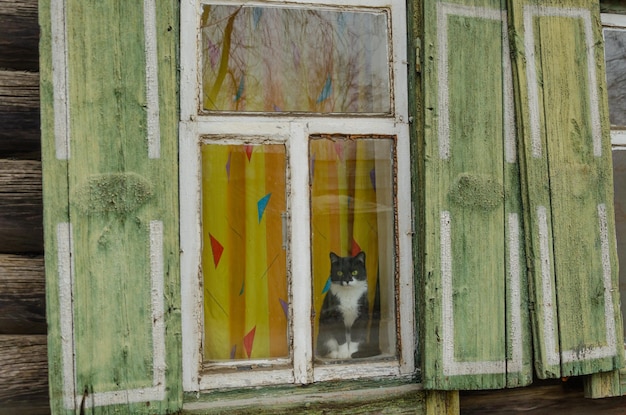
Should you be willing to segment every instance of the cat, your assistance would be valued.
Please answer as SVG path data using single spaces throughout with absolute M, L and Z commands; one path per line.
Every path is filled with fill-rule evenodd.
M 330 253 L 331 270 L 330 275 L 331 284 L 322 304 L 319 321 L 319 332 L 317 340 L 317 355 L 324 358 L 343 359 L 368 357 L 380 354 L 378 343 L 378 321 L 380 317 L 380 308 L 377 294 L 372 321 L 370 337 L 372 341 L 368 342 L 368 329 L 370 322 L 367 276 L 365 261 L 365 252 L 361 251 L 354 256 L 341 257 L 333 252 Z

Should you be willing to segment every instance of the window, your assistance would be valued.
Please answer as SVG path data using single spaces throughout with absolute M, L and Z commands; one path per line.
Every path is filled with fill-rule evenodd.
M 606 72 L 609 109 L 609 117 L 611 125 L 611 138 L 613 149 L 613 161 L 616 229 L 619 259 L 622 264 L 626 263 L 626 116 L 626 88 L 624 80 L 626 73 L 626 15 L 603 14 L 602 18 L 605 49 Z M 619 274 L 621 303 L 626 305 L 626 269 L 621 266 Z
M 181 132 L 181 249 L 184 389 L 189 391 L 286 383 L 305 384 L 324 380 L 388 376 L 411 376 L 415 370 L 415 339 L 410 175 L 404 3 L 373 0 L 358 5 L 340 1 L 333 5 L 264 2 L 251 5 L 234 2 L 184 2 L 182 11 Z M 358 298 L 359 310 L 342 310 L 352 329 L 335 331 L 325 298 L 339 295 Z

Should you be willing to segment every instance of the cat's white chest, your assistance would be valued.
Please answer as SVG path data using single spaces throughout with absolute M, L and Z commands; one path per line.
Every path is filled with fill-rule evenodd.
M 336 284 L 332 284 L 330 289 L 333 294 L 339 298 L 339 308 L 344 317 L 344 323 L 346 328 L 351 327 L 359 314 L 359 300 L 363 294 L 367 291 L 367 283 L 364 281 L 355 281 L 345 286 Z

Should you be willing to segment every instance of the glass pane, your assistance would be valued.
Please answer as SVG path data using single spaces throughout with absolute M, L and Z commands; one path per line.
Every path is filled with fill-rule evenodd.
M 626 264 L 626 150 L 613 150 L 613 157 L 614 185 L 614 201 L 616 230 L 618 257 L 619 264 Z M 621 301 L 622 305 L 626 304 L 626 266 L 619 266 L 619 282 Z M 624 333 L 626 333 L 626 320 L 624 320 Z
M 605 47 L 606 71 L 609 100 L 609 116 L 611 124 L 615 126 L 622 126 L 626 127 L 626 31 L 615 29 L 604 29 Z
M 204 361 L 215 361 L 285 357 L 289 355 L 288 344 L 288 308 L 286 254 L 283 249 L 282 222 L 281 214 L 285 211 L 285 149 L 283 145 L 233 145 L 203 144 L 202 149 L 202 200 L 203 242 L 202 261 L 204 284 Z
M 384 11 L 341 11 L 318 9 L 247 6 L 204 5 L 202 20 L 202 71 L 203 109 L 223 111 L 278 112 L 284 111 L 326 113 L 389 113 L 391 109 L 387 16 Z
M 389 138 L 315 137 L 310 141 L 311 169 L 311 216 L 313 285 L 315 314 L 314 325 L 316 358 L 320 361 L 331 362 L 335 359 L 396 356 L 395 293 L 394 180 L 393 154 L 394 140 Z

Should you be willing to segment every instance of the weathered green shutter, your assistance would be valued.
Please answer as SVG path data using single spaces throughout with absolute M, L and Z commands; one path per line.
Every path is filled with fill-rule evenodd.
M 424 188 L 423 222 L 424 244 L 422 339 L 422 370 L 424 387 L 431 389 L 484 389 L 526 385 L 531 382 L 530 344 L 521 199 L 508 35 L 506 3 L 500 0 L 466 0 L 450 2 L 426 0 L 424 4 L 424 47 L 423 68 L 425 103 L 424 167 L 422 184 Z
M 49 326 L 50 398 L 53 413 L 171 413 L 182 406 L 179 308 L 177 140 L 178 99 L 176 82 L 178 1 L 127 1 L 45 0 L 40 2 L 42 133 L 48 322 Z
M 598 0 L 563 0 L 539 1 L 515 0 L 510 6 L 515 44 L 518 108 L 521 140 L 524 144 L 522 171 L 525 184 L 525 219 L 532 292 L 531 299 L 536 373 L 542 378 L 585 374 L 618 368 L 622 365 L 623 341 L 619 302 L 618 275 L 614 228 L 612 166 L 604 75 L 604 64 Z

